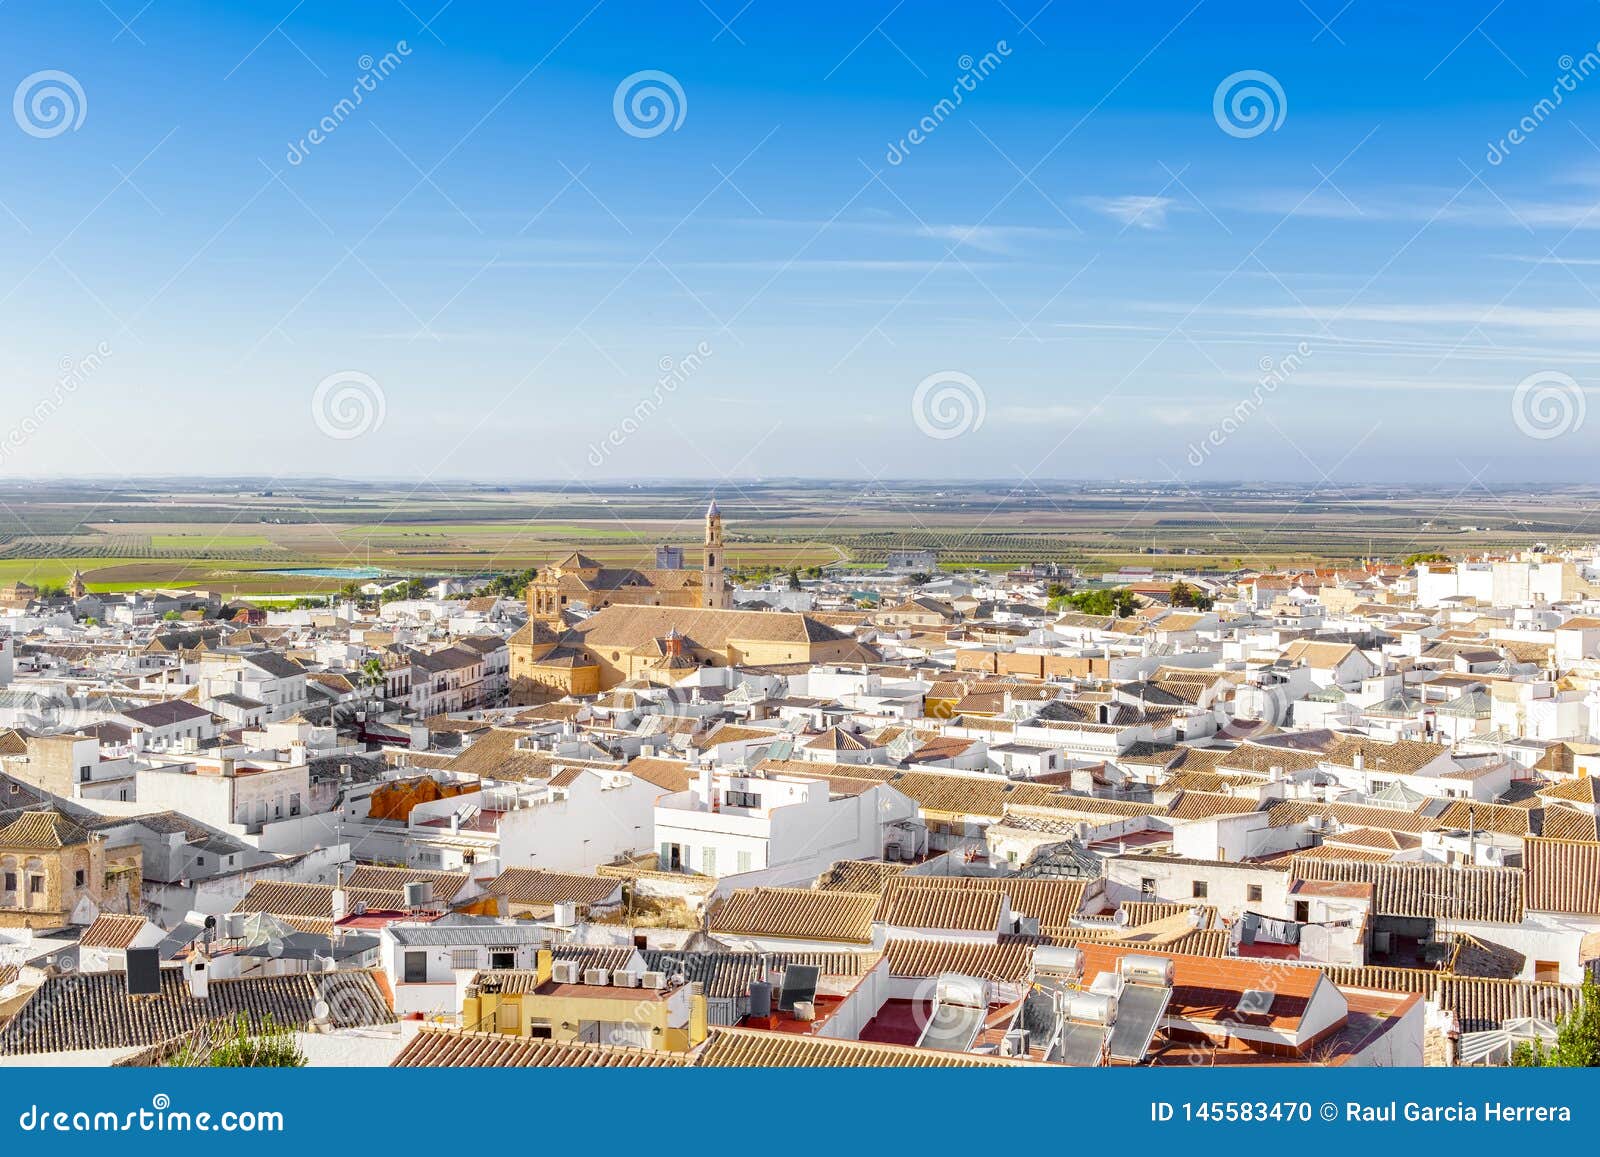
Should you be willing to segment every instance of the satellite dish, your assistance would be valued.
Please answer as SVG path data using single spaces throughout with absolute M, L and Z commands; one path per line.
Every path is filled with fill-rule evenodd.
M 314 1003 L 313 1008 L 314 1018 L 318 1020 L 325 1020 L 329 1018 L 331 1010 L 330 1005 L 324 1000 L 319 999 Z
M 1131 923 L 1131 918 L 1125 908 L 1119 907 L 1114 916 L 1114 922 L 1117 927 L 1126 927 Z

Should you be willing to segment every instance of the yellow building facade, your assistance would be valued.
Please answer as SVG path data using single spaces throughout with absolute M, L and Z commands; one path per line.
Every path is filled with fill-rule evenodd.
M 705 1040 L 708 1032 L 706 999 L 696 984 L 661 989 L 604 984 L 573 983 L 555 980 L 553 955 L 547 950 L 538 954 L 536 970 L 481 971 L 465 989 L 460 1022 L 461 1029 L 559 1043 L 593 1043 L 677 1053 L 686 1053 Z

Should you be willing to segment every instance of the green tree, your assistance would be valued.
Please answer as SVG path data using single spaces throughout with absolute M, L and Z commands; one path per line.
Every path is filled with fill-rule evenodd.
M 377 698 L 386 681 L 386 674 L 381 659 L 373 657 L 366 660 L 361 667 L 361 682 L 367 690 L 369 698 Z
M 1588 974 L 1580 991 L 1577 1003 L 1559 1025 L 1555 1044 L 1548 1050 L 1538 1041 L 1519 1045 L 1513 1053 L 1512 1064 L 1519 1067 L 1600 1067 L 1600 988 L 1593 974 Z
M 1050 605 L 1054 609 L 1070 608 L 1086 615 L 1126 617 L 1132 615 L 1138 604 L 1136 596 L 1124 587 L 1112 588 L 1102 588 L 1069 593 L 1052 600 Z
M 1403 561 L 1403 565 L 1408 567 L 1428 563 L 1446 563 L 1450 561 L 1447 555 L 1437 552 L 1418 552 L 1408 555 Z
M 240 1013 L 234 1021 L 224 1023 L 211 1033 L 202 1031 L 182 1047 L 171 1061 L 169 1067 L 262 1068 L 282 1068 L 305 1067 L 308 1062 L 289 1029 L 276 1023 L 270 1013 L 264 1016 L 258 1031 L 252 1031 L 246 1014 Z
M 1180 581 L 1173 584 L 1169 591 L 1173 606 L 1191 608 L 1202 611 L 1209 611 L 1214 606 L 1214 599 L 1190 584 Z

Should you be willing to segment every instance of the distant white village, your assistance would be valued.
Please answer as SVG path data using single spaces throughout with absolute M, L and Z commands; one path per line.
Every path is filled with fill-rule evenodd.
M 219 1024 L 276 1025 L 313 1066 L 825 1066 L 1508 1065 L 1553 1048 L 1600 956 L 1600 551 L 1543 549 L 1473 559 L 1435 556 L 1289 573 L 943 569 L 935 552 L 897 552 L 881 570 L 840 565 L 740 585 L 722 559 L 722 513 L 712 504 L 699 557 L 668 547 L 637 568 L 574 555 L 540 569 L 515 597 L 449 576 L 379 581 L 317 608 L 275 611 L 202 591 L 0 590 L 0 1064 L 157 1065 L 204 1047 Z

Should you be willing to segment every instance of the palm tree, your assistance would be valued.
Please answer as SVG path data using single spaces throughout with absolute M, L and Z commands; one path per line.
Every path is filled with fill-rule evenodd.
M 369 698 L 375 699 L 380 697 L 378 693 L 386 682 L 386 672 L 380 659 L 376 657 L 371 657 L 363 663 L 361 669 L 361 683 L 366 687 Z

